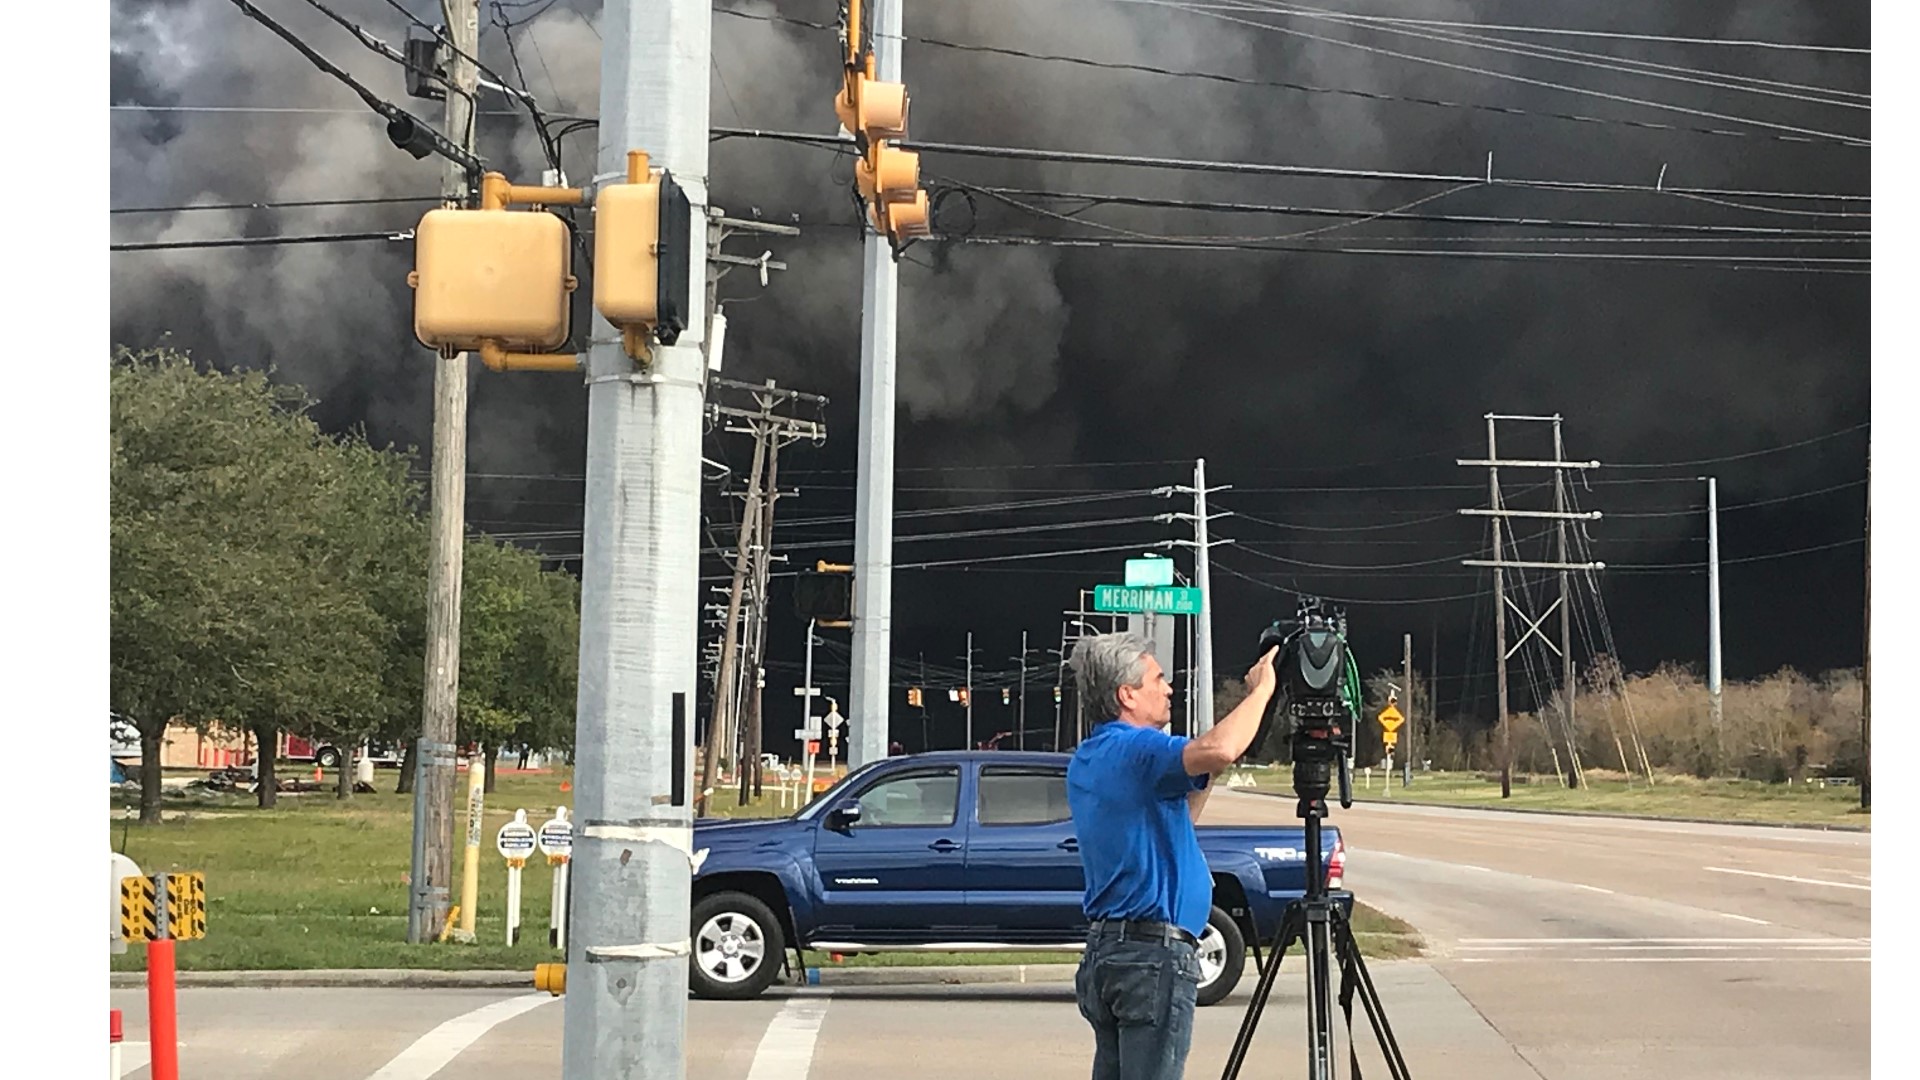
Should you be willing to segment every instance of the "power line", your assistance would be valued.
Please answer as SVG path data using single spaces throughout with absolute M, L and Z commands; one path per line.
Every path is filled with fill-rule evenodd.
M 1681 461 L 1654 463 L 1630 463 L 1608 462 L 1606 467 L 1633 469 L 1660 469 L 1704 466 L 1754 458 L 1791 450 L 1845 436 L 1870 428 L 1872 422 L 1866 421 L 1842 429 L 1788 443 L 1753 451 L 1722 456 Z
M 1833 542 L 1771 553 L 1721 560 L 1721 566 L 1761 562 L 1824 552 L 1866 543 L 1865 535 Z M 1680 570 L 1704 571 L 1708 565 L 1703 562 L 1642 564 L 1608 564 L 1608 572 L 1620 571 L 1629 573 Z
M 1848 194 L 1682 187 L 1593 181 L 1503 177 L 1491 174 L 1474 175 L 1394 170 L 1366 170 L 1334 167 L 1219 161 L 909 140 L 899 144 L 904 148 L 929 153 L 1067 164 L 1104 165 L 1236 174 L 1301 176 L 1325 178 L 1453 184 L 1480 184 L 1560 191 L 1670 195 L 1690 194 L 1723 197 L 1818 201 L 1871 202 L 1870 197 Z M 760 132 L 752 129 L 713 128 L 717 136 L 765 137 L 843 145 L 846 141 L 832 136 Z
M 1008 235 L 990 236 L 970 235 L 936 238 L 942 242 L 989 245 L 1154 250 L 1223 251 L 1532 260 L 1593 261 L 1646 264 L 1696 264 L 1739 270 L 1868 275 L 1871 259 L 1785 256 L 1732 256 L 1677 254 L 1625 254 L 1578 252 L 1502 251 L 1451 249 L 1391 249 L 1356 247 L 1327 247 L 1215 242 L 1137 240 L 1088 237 L 1041 237 Z
M 1233 86 L 1355 98 L 1365 100 L 1504 115 L 1542 118 L 1579 123 L 1681 133 L 1802 143 L 1817 141 L 1803 136 L 1671 124 L 1406 95 L 1241 76 L 1118 61 L 1108 61 L 1067 54 L 1048 53 L 902 34 L 902 40 L 951 50 L 1086 67 L 1216 83 Z M 839 26 L 787 16 L 716 8 L 715 13 L 753 21 L 793 25 L 838 34 Z
M 451 141 L 437 129 L 403 109 L 380 98 L 345 71 L 328 60 L 297 36 L 246 0 L 229 0 L 251 19 L 260 23 L 289 44 L 315 66 L 352 90 L 375 112 L 387 118 L 390 124 L 407 124 L 432 145 L 432 151 L 462 166 L 471 174 L 484 170 L 484 160 Z
M 1366 21 L 1529 34 L 1640 41 L 1656 43 L 1727 47 L 1745 47 L 1775 50 L 1862 55 L 1870 56 L 1870 49 L 1863 48 L 1744 39 L 1722 39 L 1621 32 L 1596 31 L 1523 25 L 1486 24 L 1363 14 L 1346 14 L 1347 18 Z M 1113 0 L 1124 3 L 1137 0 Z M 1196 7 L 1209 5 L 1191 4 Z
M 1484 49 L 1496 52 L 1577 65 L 1615 72 L 1741 91 L 1813 103 L 1866 110 L 1870 105 L 1763 89 L 1768 86 L 1821 94 L 1858 96 L 1824 87 L 1784 82 L 1610 55 L 1513 41 L 1479 34 L 1420 31 L 1371 24 L 1382 20 L 1261 0 L 1256 6 L 1239 9 L 1274 13 L 1292 17 L 1323 20 L 1350 27 L 1403 35 L 1417 39 Z
M 110 246 L 110 252 L 125 252 L 246 247 L 378 241 L 399 242 L 413 239 L 413 230 L 399 231 L 277 236 L 269 237 L 234 237 L 198 240 L 117 243 Z
M 1293 240 L 1319 243 L 1315 235 L 1351 227 L 1426 203 L 1475 185 L 1465 185 L 1339 225 L 1274 236 L 1190 235 L 1163 235 L 1148 233 L 1067 215 L 981 189 L 995 199 L 1028 214 L 1067 224 L 1080 224 L 1123 236 L 1126 240 L 1092 246 L 1161 247 L 1205 247 L 1219 245 L 1241 250 L 1317 251 L 1347 254 L 1406 254 L 1520 258 L 1563 258 L 1657 262 L 1682 260 L 1696 262 L 1736 261 L 1745 264 L 1790 261 L 1798 268 L 1818 264 L 1861 265 L 1869 260 L 1758 256 L 1724 256 L 1685 254 L 1594 254 L 1579 252 L 1505 251 L 1498 252 L 1453 248 L 1422 249 L 1304 248 L 1278 242 Z M 1615 241 L 1630 240 L 1641 242 L 1702 242 L 1692 238 L 1628 238 L 1532 237 L 1510 238 L 1451 237 L 1386 237 L 1366 239 L 1372 243 L 1400 241 L 1418 243 L 1488 241 L 1511 243 L 1543 243 L 1603 239 Z M 938 237 L 948 242 L 1018 242 L 1019 238 L 986 238 L 967 233 Z M 1096 238 L 1075 237 L 1049 237 L 1054 246 L 1070 246 Z
M 302 208 L 394 204 L 417 204 L 443 201 L 439 195 L 350 198 L 284 201 L 265 201 L 149 207 L 109 208 L 111 215 L 139 214 L 168 214 L 201 211 L 270 210 Z
M 1215 555 L 1213 566 L 1228 574 L 1264 588 L 1294 596 L 1313 596 L 1336 603 L 1351 605 L 1366 605 L 1389 606 L 1452 602 L 1479 598 L 1484 595 L 1484 590 L 1475 592 L 1436 597 L 1382 599 L 1333 596 L 1317 592 L 1310 593 L 1274 584 L 1238 570 L 1223 563 Z
M 121 112 L 210 114 L 264 114 L 268 115 L 299 114 L 370 117 L 364 110 L 327 107 L 178 105 L 165 105 L 142 103 L 120 103 L 109 106 L 110 111 Z M 518 110 L 489 110 L 477 112 L 476 115 L 505 117 L 519 115 Z
M 1491 226 L 1612 230 L 1668 231 L 1689 233 L 1750 235 L 1755 237 L 1834 236 L 1869 239 L 1871 231 L 1689 223 L 1633 222 L 1629 221 L 1373 211 L 1280 204 L 1256 204 L 1113 194 L 965 185 L 982 193 L 1088 203 L 1087 209 L 1103 204 L 1222 213 L 1370 219 Z
M 1718 508 L 1721 513 L 1779 504 L 1864 486 L 1868 481 L 1864 478 L 1812 490 L 1737 504 L 1723 505 Z M 1606 518 L 1659 518 L 1697 515 L 1704 512 L 1703 508 L 1694 508 L 1689 510 L 1645 512 L 1607 512 Z
M 1170 8 L 1187 10 L 1206 17 L 1281 34 L 1472 74 L 1667 111 L 1743 124 L 1866 148 L 1871 142 L 1856 137 L 1692 108 L 1549 81 L 1378 47 L 1202 9 L 1178 0 L 1135 0 Z

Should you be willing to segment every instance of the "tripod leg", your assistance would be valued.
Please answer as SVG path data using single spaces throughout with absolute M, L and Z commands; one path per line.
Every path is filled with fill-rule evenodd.
M 1343 965 L 1349 974 L 1356 979 L 1362 1004 L 1384 1055 L 1391 1077 L 1395 1080 L 1410 1080 L 1410 1076 L 1403 1056 L 1365 964 L 1344 912 L 1334 907 L 1335 932 L 1343 954 Z
M 1304 932 L 1304 911 L 1295 903 L 1286 910 L 1278 933 L 1276 946 L 1269 957 L 1230 1052 L 1221 1080 L 1236 1080 L 1243 1064 L 1259 1021 L 1281 967 L 1281 962 L 1289 945 L 1302 939 Z
M 1324 906 L 1307 913 L 1308 939 L 1306 949 L 1309 972 L 1308 1032 L 1309 1044 L 1309 1080 L 1333 1080 L 1333 1033 L 1330 967 L 1332 956 L 1329 908 Z

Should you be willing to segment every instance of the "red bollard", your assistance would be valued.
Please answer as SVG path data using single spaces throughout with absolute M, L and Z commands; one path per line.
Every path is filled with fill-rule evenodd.
M 175 941 L 169 937 L 148 942 L 147 984 L 149 1017 L 150 1063 L 152 1080 L 179 1080 L 175 983 Z
M 112 1080 L 120 1080 L 122 1073 L 122 1049 L 123 1033 L 122 1014 L 120 1010 L 112 1009 L 110 1021 L 110 1056 Z

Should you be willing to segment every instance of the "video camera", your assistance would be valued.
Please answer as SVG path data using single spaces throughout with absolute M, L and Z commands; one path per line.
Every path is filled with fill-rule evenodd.
M 1343 609 L 1328 610 L 1317 597 L 1302 597 L 1293 620 L 1278 620 L 1262 631 L 1257 648 L 1261 654 L 1278 645 L 1274 662 L 1276 689 L 1251 747 L 1262 747 L 1275 733 L 1275 728 L 1284 722 L 1294 765 L 1296 788 L 1303 799 L 1322 801 L 1331 786 L 1333 767 L 1338 767 L 1341 806 L 1351 806 L 1351 777 L 1347 762 L 1360 712 L 1361 692 L 1357 665 L 1346 643 L 1346 619 Z

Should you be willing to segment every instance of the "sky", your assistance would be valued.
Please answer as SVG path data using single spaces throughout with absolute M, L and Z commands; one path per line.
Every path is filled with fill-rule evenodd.
M 1705 474 L 1718 477 L 1726 677 L 1859 666 L 1864 615 L 1869 299 L 1862 235 L 1869 226 L 1868 56 L 1657 38 L 1867 48 L 1868 6 L 1859 0 L 1545 2 L 1329 0 L 923 0 L 907 4 L 905 58 L 914 139 L 949 144 L 1309 166 L 1339 175 L 1283 176 L 1035 162 L 926 151 L 922 179 L 939 189 L 938 240 L 915 244 L 902 259 L 897 509 L 929 512 L 897 522 L 895 731 L 914 744 L 903 684 L 924 653 L 938 702 L 973 630 L 982 685 L 1005 680 L 1026 629 L 1039 666 L 1083 588 L 1119 579 L 1122 559 L 1188 532 L 1152 516 L 1192 507 L 1142 492 L 1192 482 L 1192 459 L 1205 456 L 1215 504 L 1214 601 L 1219 670 L 1241 671 L 1265 622 L 1292 614 L 1296 591 L 1343 598 L 1363 667 L 1396 666 L 1406 632 L 1423 672 L 1436 656 L 1442 710 L 1492 719 L 1491 580 L 1458 560 L 1489 555 L 1486 521 L 1456 511 L 1488 504 L 1486 456 L 1487 413 L 1560 415 L 1567 458 L 1602 463 L 1570 481 L 1573 504 L 1605 515 L 1575 531 L 1574 552 L 1609 565 L 1579 597 L 1575 658 L 1615 651 L 1630 670 L 1706 662 Z M 114 0 L 111 188 L 116 209 L 433 195 L 440 170 L 391 148 L 374 113 L 227 0 Z M 115 342 L 176 344 L 219 366 L 269 367 L 312 392 L 321 422 L 402 447 L 430 445 L 431 359 L 409 333 L 408 244 L 342 243 L 115 253 L 111 266 Z M 766 288 L 744 271 L 720 286 L 729 319 L 725 375 L 826 394 L 827 443 L 783 452 L 777 542 L 795 567 L 850 556 L 860 289 L 850 161 L 829 148 L 729 137 L 711 150 L 711 198 L 731 214 L 799 224 L 798 239 L 741 237 L 728 250 L 785 260 Z M 478 373 L 471 387 L 469 521 L 577 565 L 585 395 L 565 376 Z M 710 119 L 717 126 L 832 135 L 837 43 L 829 0 L 716 2 Z M 597 3 L 484 4 L 481 59 L 553 114 L 591 116 L 597 107 Z M 406 229 L 426 203 L 115 214 L 115 243 Z M 399 71 L 300 0 L 259 5 L 381 95 L 435 118 L 438 104 L 405 98 Z M 479 150 L 518 180 L 544 167 L 530 124 L 495 95 L 483 98 Z M 342 0 L 332 8 L 392 45 L 438 8 L 417 0 Z M 804 633 L 776 589 L 768 694 L 788 710 Z M 1501 457 L 1551 458 L 1549 425 L 1500 423 Z M 1550 472 L 1506 470 L 1508 506 L 1551 509 Z M 728 542 L 740 480 L 712 485 L 705 509 L 713 537 Z M 1055 245 L 1063 237 L 1104 242 L 1208 238 L 1238 250 Z M 844 679 L 847 631 L 830 631 L 815 664 L 825 680 Z M 751 444 L 717 432 L 706 455 L 744 475 Z M 1525 558 L 1553 558 L 1543 521 L 1520 522 Z M 568 138 L 562 164 L 584 177 L 594 135 Z M 947 708 L 925 734 L 954 745 L 960 720 Z M 1521 604 L 1537 617 L 1556 582 L 1540 579 Z M 1319 210 L 1316 214 L 1223 212 L 1218 204 Z M 980 731 L 1007 727 L 996 693 Z M 1043 524 L 1046 532 L 936 538 Z M 1161 205 L 1093 205 L 1089 192 Z M 1052 703 L 1036 681 L 1028 724 Z M 1127 544 L 1128 551 L 1006 559 Z

